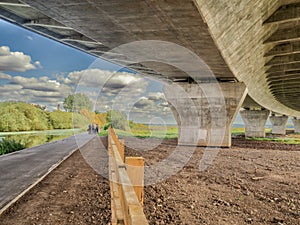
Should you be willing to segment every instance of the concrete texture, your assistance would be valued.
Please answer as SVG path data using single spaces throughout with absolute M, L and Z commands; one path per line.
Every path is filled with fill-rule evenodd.
M 300 119 L 296 118 L 294 118 L 292 119 L 294 126 L 294 132 L 296 133 L 300 133 Z
M 270 119 L 272 126 L 272 134 L 278 134 L 285 135 L 286 133 L 286 125 L 288 120 L 288 116 L 282 115 L 284 116 L 277 116 L 273 115 L 268 118 Z
M 210 82 L 212 78 L 221 83 L 243 82 L 247 87 L 249 95 L 253 101 L 247 101 L 245 108 L 255 109 L 264 108 L 279 114 L 300 117 L 300 77 L 300 25 L 299 0 L 204 0 L 143 0 L 139 1 L 121 0 L 21 0 L 0 0 L 0 13 L 1 17 L 57 40 L 113 62 L 123 65 L 144 75 L 170 82 L 191 82 L 196 77 L 199 83 Z M 149 41 L 147 46 L 135 47 L 126 52 L 115 48 L 131 42 Z M 181 48 L 160 47 L 153 45 L 154 41 L 173 43 L 192 52 L 184 55 Z M 203 67 L 190 63 L 189 57 L 184 57 L 194 54 L 203 61 Z M 178 65 L 186 65 L 187 71 L 182 71 Z M 149 60 L 149 55 L 153 56 L 153 60 Z M 191 78 L 190 74 L 198 74 Z M 192 118 L 197 111 L 191 113 Z M 192 137 L 191 143 L 195 142 Z
M 245 126 L 245 136 L 248 137 L 265 137 L 265 125 L 270 113 L 270 111 L 268 110 L 244 110 L 239 112 L 244 122 Z
M 207 25 L 202 19 L 193 0 L 183 0 L 163 1 L 159 0 L 149 1 L 129 1 L 119 0 L 115 1 L 101 0 L 81 0 L 80 2 L 68 0 L 63 1 L 57 0 L 42 0 L 38 1 L 32 0 L 25 0 L 21 1 L 37 9 L 47 16 L 54 19 L 60 23 L 77 31 L 87 37 L 102 44 L 99 48 L 106 49 L 106 51 L 98 52 L 98 56 L 104 57 L 110 60 L 124 65 L 128 62 L 123 54 L 102 54 L 105 52 L 113 49 L 121 45 L 135 41 L 150 40 L 168 41 L 184 47 L 192 51 L 206 62 L 215 75 L 221 79 L 230 80 L 234 80 L 234 76 L 223 59 L 209 32 Z M 137 64 L 127 66 L 147 75 L 147 69 L 151 71 L 150 75 L 153 77 L 159 77 L 159 73 L 170 79 L 186 77 L 183 73 L 170 66 L 153 62 L 140 62 L 141 63 Z M 164 54 L 168 57 L 175 52 L 174 48 L 159 52 L 159 54 Z M 89 49 L 96 53 L 97 48 Z M 148 55 L 148 52 L 143 52 L 142 55 Z
M 231 147 L 231 125 L 246 95 L 246 86 L 242 83 L 202 83 L 198 84 L 178 83 L 177 84 L 167 85 L 164 86 L 164 92 L 168 102 L 171 104 L 171 108 L 179 126 L 179 136 L 178 141 L 179 145 L 208 146 L 212 146 Z
M 290 115 L 299 115 L 299 103 L 300 99 L 299 78 L 299 64 L 295 63 L 298 56 L 296 54 L 299 48 L 299 33 L 297 23 L 299 22 L 298 11 L 298 4 L 292 4 L 299 1 L 284 0 L 286 1 L 274 0 L 246 0 L 242 1 L 236 0 L 229 1 L 221 0 L 196 0 L 199 10 L 207 24 L 215 41 L 228 65 L 239 81 L 244 82 L 248 89 L 249 95 L 258 103 L 265 108 L 281 114 Z
M 300 95 L 299 82 L 300 65 L 299 61 L 300 45 L 299 39 L 300 35 L 298 22 L 300 18 L 298 11 L 299 5 L 299 0 L 247 0 L 243 1 L 235 0 L 230 1 L 224 0 L 191 0 L 155 1 L 93 0 L 72 1 L 68 0 L 21 0 L 0 0 L 0 15 L 5 18 L 18 24 L 44 34 L 57 40 L 76 47 L 95 55 L 104 57 L 113 62 L 117 62 L 141 73 L 159 79 L 163 78 L 173 81 L 177 79 L 187 79 L 188 75 L 171 66 L 156 62 L 135 62 L 129 66 L 125 55 L 112 53 L 104 54 L 117 46 L 134 41 L 149 40 L 159 40 L 175 43 L 188 49 L 204 60 L 219 81 L 237 81 L 245 83 L 249 91 L 249 95 L 264 108 L 271 110 L 277 113 L 293 116 L 300 116 L 299 107 Z M 163 49 L 159 53 L 168 57 L 173 54 L 174 49 Z M 147 55 L 147 50 L 142 54 Z
M 47 173 L 55 165 L 60 162 L 71 153 L 75 150 L 79 148 L 92 139 L 95 135 L 88 135 L 87 133 L 83 133 L 68 138 L 60 141 L 53 142 L 16 152 L 1 156 L 0 157 L 0 209 L 12 200 Z

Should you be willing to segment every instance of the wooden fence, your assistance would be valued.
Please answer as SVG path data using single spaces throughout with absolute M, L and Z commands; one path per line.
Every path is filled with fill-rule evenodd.
M 124 157 L 124 141 L 119 140 L 113 129 L 109 128 L 108 133 L 109 168 L 111 198 L 112 220 L 113 225 L 119 224 L 132 225 L 147 225 L 148 222 L 143 212 L 144 180 L 144 159 L 141 157 Z

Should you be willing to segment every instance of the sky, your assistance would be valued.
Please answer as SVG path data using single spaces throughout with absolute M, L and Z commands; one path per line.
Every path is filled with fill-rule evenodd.
M 102 112 L 112 109 L 122 111 L 127 114 L 129 119 L 136 122 L 158 124 L 176 124 L 174 117 L 171 111 L 162 91 L 163 84 L 160 82 L 135 73 L 102 59 L 96 57 L 79 50 L 55 41 L 0 19 L 0 101 L 23 101 L 46 106 L 46 110 L 51 111 L 56 110 L 58 105 L 63 106 L 63 101 L 68 95 L 80 92 L 85 94 L 89 97 L 93 104 L 93 109 Z M 238 113 L 234 123 L 243 124 L 243 121 Z
M 47 110 L 51 111 L 56 110 L 59 103 L 63 107 L 62 103 L 67 96 L 78 92 L 86 94 L 91 100 L 93 104 L 93 110 L 106 111 L 110 109 L 114 109 L 126 112 L 131 120 L 138 122 L 149 123 L 158 123 L 175 124 L 174 117 L 162 92 L 163 83 L 136 74 L 107 61 L 98 58 L 35 33 L 0 19 L 0 101 L 24 101 L 30 103 L 45 105 Z

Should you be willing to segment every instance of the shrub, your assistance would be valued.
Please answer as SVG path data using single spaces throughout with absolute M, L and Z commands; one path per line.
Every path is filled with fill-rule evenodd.
M 41 109 L 36 107 L 33 105 L 22 102 L 2 102 L 0 105 L 0 131 L 10 132 L 11 131 L 18 131 L 41 130 L 46 130 L 51 128 L 48 117 L 49 117 L 49 114 Z
M 15 141 L 16 140 L 9 140 L 3 139 L 5 140 L 0 141 L 0 155 L 10 153 L 16 151 L 21 150 L 25 148 L 25 146 L 20 143 Z

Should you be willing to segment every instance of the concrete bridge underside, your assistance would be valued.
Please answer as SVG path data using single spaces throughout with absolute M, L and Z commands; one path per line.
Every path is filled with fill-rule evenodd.
M 128 0 L 0 0 L 0 16 L 5 19 L 92 54 L 126 66 L 144 75 L 175 83 L 181 81 L 179 85 L 187 87 L 181 83 L 194 83 L 187 73 L 195 73 L 197 67 L 187 61 L 182 63 L 189 65 L 189 71 L 184 72 L 172 66 L 163 63 L 149 62 L 130 63 L 130 57 L 120 54 L 114 54 L 113 49 L 123 44 L 135 41 L 148 40 L 157 40 L 171 42 L 189 49 L 202 59 L 212 72 L 216 80 L 212 80 L 207 74 L 206 67 L 199 71 L 196 80 L 201 83 L 244 83 L 248 90 L 248 95 L 255 101 L 248 100 L 243 103 L 245 108 L 266 109 L 277 113 L 296 117 L 300 117 L 300 29 L 299 25 L 300 17 L 300 0 L 294 0 L 212 0 L 144 0 L 138 1 Z M 172 49 L 162 49 L 166 57 L 178 56 L 182 52 Z M 234 105 L 238 111 L 240 104 L 237 100 Z M 138 51 L 147 58 L 148 52 Z M 238 96 L 244 96 L 242 89 Z

